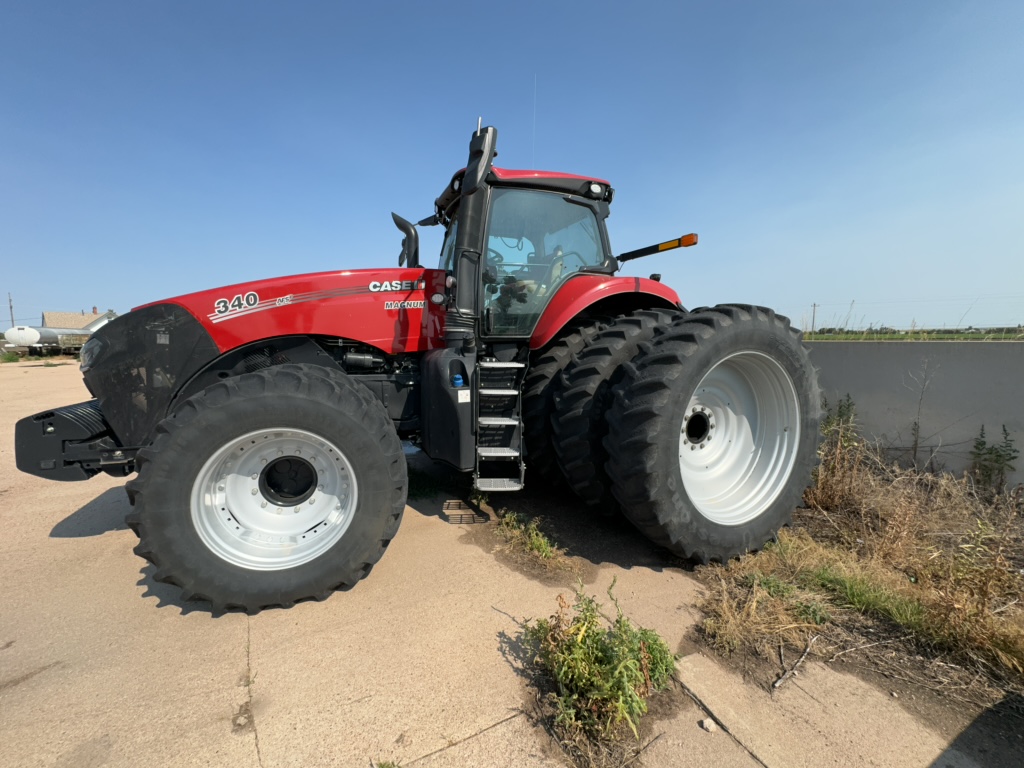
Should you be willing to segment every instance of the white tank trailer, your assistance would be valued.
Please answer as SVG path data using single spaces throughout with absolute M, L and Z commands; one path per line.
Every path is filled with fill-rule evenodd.
M 82 328 L 75 329 L 71 328 L 17 325 L 7 329 L 4 333 L 7 342 L 15 346 L 28 348 L 30 354 L 53 354 L 78 352 L 94 331 L 101 327 L 111 320 L 113 315 L 108 313 Z

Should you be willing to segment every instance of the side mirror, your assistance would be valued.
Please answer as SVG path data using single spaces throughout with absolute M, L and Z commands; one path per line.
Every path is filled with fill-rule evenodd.
M 419 251 L 418 234 L 414 225 L 397 214 L 393 212 L 392 215 L 394 222 L 398 228 L 405 236 L 402 242 L 402 250 L 399 257 L 399 266 L 403 266 L 407 263 L 409 267 L 419 267 Z

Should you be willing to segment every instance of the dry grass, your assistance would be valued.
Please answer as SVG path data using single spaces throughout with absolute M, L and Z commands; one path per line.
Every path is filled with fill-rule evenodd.
M 819 470 L 795 524 L 762 552 L 723 566 L 702 569 L 711 591 L 705 605 L 704 637 L 712 647 L 727 654 L 745 648 L 768 658 L 782 645 L 803 648 L 814 634 L 824 639 L 814 647 L 818 656 L 833 656 L 858 637 L 857 622 L 871 621 L 880 643 L 907 639 L 916 652 L 932 658 L 942 658 L 981 674 L 1002 689 L 1024 690 L 1024 543 L 1022 489 L 981 488 L 971 476 L 933 475 L 890 465 L 856 434 L 851 407 L 826 423 Z

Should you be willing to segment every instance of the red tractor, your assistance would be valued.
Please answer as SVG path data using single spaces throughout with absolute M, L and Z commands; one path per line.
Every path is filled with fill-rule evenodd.
M 820 413 L 817 378 L 797 330 L 770 309 L 738 304 L 688 311 L 659 278 L 615 277 L 621 262 L 697 242 L 693 235 L 614 257 L 605 226 L 614 190 L 603 180 L 566 174 L 494 168 L 497 130 L 488 126 L 473 133 L 467 168 L 456 173 L 421 226 L 442 225 L 446 233 L 437 269 L 420 266 L 416 227 L 394 214 L 404 238 L 398 269 L 327 272 L 266 280 L 195 293 L 137 308 L 98 330 L 81 351 L 81 369 L 93 400 L 23 418 L 16 427 L 18 469 L 53 480 L 80 480 L 99 473 L 128 476 L 129 525 L 141 538 L 135 551 L 156 566 L 156 580 L 180 585 L 186 599 L 209 600 L 215 611 L 285 606 L 353 585 L 369 572 L 399 528 L 408 492 L 402 439 L 415 439 L 429 457 L 472 475 L 479 491 L 515 491 L 529 479 L 566 483 L 598 514 L 620 511 L 649 538 L 684 557 L 722 560 L 760 547 L 788 521 L 816 462 Z

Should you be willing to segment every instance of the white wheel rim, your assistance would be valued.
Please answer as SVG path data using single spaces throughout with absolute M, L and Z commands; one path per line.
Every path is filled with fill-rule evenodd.
M 717 363 L 701 380 L 687 405 L 679 443 L 679 466 L 686 493 L 699 512 L 712 522 L 729 526 L 741 525 L 758 517 L 773 503 L 786 486 L 796 459 L 801 425 L 797 390 L 790 376 L 774 359 L 760 352 L 748 351 L 734 354 Z
M 221 559 L 246 569 L 272 571 L 296 567 L 319 557 L 343 536 L 354 515 L 358 494 L 355 474 L 349 460 L 333 443 L 312 433 L 294 429 L 264 429 L 228 441 L 211 456 L 197 475 L 191 494 L 192 523 L 205 545 Z

